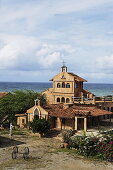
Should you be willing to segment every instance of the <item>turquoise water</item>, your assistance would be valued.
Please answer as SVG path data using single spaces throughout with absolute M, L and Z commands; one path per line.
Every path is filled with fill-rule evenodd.
M 43 91 L 48 88 L 52 87 L 52 83 L 48 82 L 43 83 L 41 82 L 0 82 L 0 92 L 7 91 L 7 92 L 15 90 L 33 90 L 39 92 Z M 93 93 L 97 96 L 113 95 L 113 84 L 103 84 L 89 83 L 85 83 L 84 85 L 84 89 L 86 89 Z

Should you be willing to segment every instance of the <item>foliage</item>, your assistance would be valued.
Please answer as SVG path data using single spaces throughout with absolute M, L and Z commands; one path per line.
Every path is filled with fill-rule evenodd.
M 98 142 L 99 139 L 98 138 L 93 136 L 94 137 L 88 136 L 75 136 L 71 137 L 70 143 L 70 147 L 77 149 L 78 149 L 78 151 L 81 155 L 88 156 L 92 156 L 96 154 L 96 146 Z
M 46 100 L 44 96 L 39 93 L 33 91 L 27 90 L 21 90 L 23 91 L 17 90 L 19 91 L 14 91 L 9 93 L 9 94 L 4 97 L 0 99 L 0 120 L 2 121 L 5 116 L 8 115 L 8 118 L 7 118 L 10 122 L 14 123 L 15 121 L 15 114 L 18 114 L 25 113 L 27 109 L 28 109 L 34 105 L 34 100 L 38 97 L 41 101 L 41 105 L 45 105 L 46 104 Z
M 67 141 L 65 142 L 69 143 L 69 148 L 75 148 L 80 155 L 87 156 L 87 157 L 90 156 L 100 158 L 104 160 L 113 161 L 113 135 L 112 131 L 107 131 L 110 132 L 100 136 L 84 136 L 86 135 L 79 136 L 75 136 L 67 135 L 67 132 L 65 136 L 64 134 L 64 142 Z
M 35 118 L 31 124 L 31 126 L 33 133 L 37 133 L 37 132 L 41 134 L 46 134 L 50 129 L 50 124 L 48 120 L 44 119 L 41 119 L 35 120 Z
M 97 152 L 96 151 L 97 144 L 99 140 L 97 137 L 85 136 L 87 137 L 85 137 L 80 141 L 79 148 L 79 152 L 81 155 L 88 156 L 92 156 L 96 155 Z
M 70 137 L 73 136 L 74 132 L 73 130 L 66 130 L 62 131 L 62 134 L 64 142 L 69 144 L 70 142 Z
M 6 122 L 5 120 L 2 124 L 2 127 L 5 128 L 10 128 L 10 124 L 8 120 Z
M 108 135 L 104 135 L 102 139 L 101 138 L 101 142 L 100 140 L 97 146 L 97 150 L 96 148 L 97 152 L 97 156 L 102 159 L 108 160 L 109 161 L 113 161 L 113 138 L 112 134 L 111 137 L 108 133 Z
M 84 136 L 72 136 L 69 141 L 70 148 L 80 149 L 79 148 L 80 142 L 86 137 Z

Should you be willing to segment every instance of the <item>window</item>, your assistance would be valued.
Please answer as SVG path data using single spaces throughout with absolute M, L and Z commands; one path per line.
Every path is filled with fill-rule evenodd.
M 75 82 L 75 88 L 78 88 L 79 86 L 78 82 Z
M 57 98 L 57 102 L 60 102 L 60 98 Z
M 57 88 L 60 88 L 61 87 L 60 83 L 57 83 Z
M 25 119 L 22 119 L 22 124 L 26 123 L 25 122 Z
M 70 102 L 69 98 L 66 98 L 66 103 L 69 103 Z
M 63 81 L 62 86 L 62 88 L 65 88 L 65 83 Z
M 34 115 L 34 119 L 37 120 L 39 119 L 39 116 L 38 115 Z
M 70 84 L 68 82 L 66 85 L 66 88 L 70 88 Z
M 39 110 L 36 108 L 34 111 L 34 119 L 38 120 L 39 118 Z
M 63 103 L 65 103 L 65 98 L 63 96 L 61 99 L 62 104 Z
M 111 107 L 111 112 L 113 112 L 113 107 Z

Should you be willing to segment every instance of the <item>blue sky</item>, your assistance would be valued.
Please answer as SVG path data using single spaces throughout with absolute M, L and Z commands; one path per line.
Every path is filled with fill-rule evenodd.
M 59 72 L 60 68 L 62 64 L 62 60 L 65 60 L 68 70 L 73 72 L 81 76 L 86 79 L 91 83 L 113 83 L 113 0 L 52 0 L 0 0 L 0 81 L 19 81 L 46 82 L 52 77 Z

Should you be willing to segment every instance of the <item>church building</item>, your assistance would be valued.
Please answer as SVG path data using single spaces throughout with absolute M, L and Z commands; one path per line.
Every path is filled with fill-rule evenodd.
M 84 89 L 83 84 L 86 80 L 73 73 L 69 72 L 68 72 L 67 68 L 63 63 L 63 65 L 59 74 L 55 75 L 51 80 L 53 83 L 53 87 L 46 90 L 41 93 L 46 96 L 47 100 L 47 105 L 42 107 L 38 99 L 36 99 L 35 104 L 32 108 L 28 109 L 25 114 L 21 114 L 17 115 L 17 124 L 21 127 L 26 127 L 27 124 L 35 119 L 40 119 L 44 118 L 49 120 L 51 125 L 51 128 L 61 129 L 71 129 L 76 130 L 83 129 L 86 131 L 87 129 L 97 125 L 101 122 L 101 120 L 108 118 L 110 122 L 113 113 L 108 110 L 102 108 L 106 105 L 104 104 L 108 104 L 111 102 L 100 101 L 95 102 L 95 96 L 90 92 Z M 113 104 L 113 101 L 110 103 Z
M 66 103 L 71 104 L 73 103 L 75 98 L 93 98 L 94 95 L 88 91 L 84 89 L 83 84 L 84 82 L 88 82 L 86 80 L 71 72 L 68 72 L 68 71 L 67 67 L 63 64 L 62 68 L 61 66 L 61 71 L 50 80 L 51 81 L 53 82 L 53 87 L 46 90 L 41 94 L 45 94 L 48 102 L 49 104 L 53 104 Z

